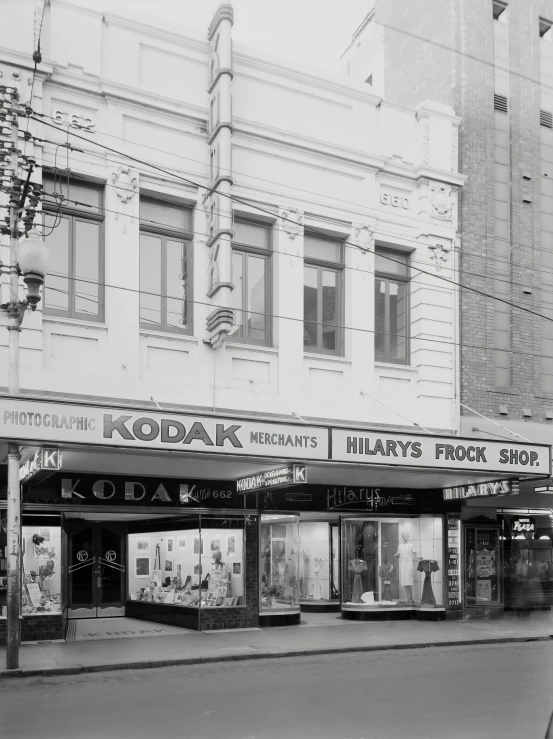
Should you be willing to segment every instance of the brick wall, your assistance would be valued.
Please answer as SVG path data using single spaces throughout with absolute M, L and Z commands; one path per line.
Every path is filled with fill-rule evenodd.
M 246 522 L 245 536 L 244 595 L 245 605 L 234 608 L 224 608 L 200 609 L 200 631 L 212 630 L 236 628 L 249 628 L 258 626 L 259 616 L 259 554 L 258 550 L 259 532 L 259 517 L 251 516 Z
M 401 104 L 417 105 L 426 98 L 449 104 L 462 119 L 459 141 L 460 171 L 469 176 L 461 195 L 460 227 L 462 234 L 462 249 L 460 283 L 493 294 L 494 256 L 494 73 L 492 0 L 377 0 L 375 20 L 384 26 L 382 33 L 385 45 L 385 97 Z M 540 62 L 538 16 L 553 20 L 553 0 L 509 0 L 507 14 L 509 45 L 509 110 L 511 177 L 511 283 L 511 301 L 540 313 L 540 165 L 539 156 Z M 487 416 L 498 417 L 500 405 L 507 405 L 510 419 L 524 418 L 524 408 L 531 408 L 533 421 L 545 422 L 544 410 L 553 406 L 553 395 L 543 391 L 540 382 L 540 359 L 528 355 L 540 353 L 540 319 L 515 308 L 511 309 L 511 386 L 506 393 L 495 387 L 493 352 L 486 348 L 494 345 L 494 300 L 461 289 L 461 401 Z M 523 294 L 527 285 L 532 294 Z
M 64 639 L 66 634 L 67 620 L 64 619 L 62 614 L 54 615 L 26 616 L 22 619 L 21 626 L 21 639 L 23 642 L 30 641 L 43 641 Z M 7 623 L 7 619 L 0 619 L 0 646 L 6 646 Z

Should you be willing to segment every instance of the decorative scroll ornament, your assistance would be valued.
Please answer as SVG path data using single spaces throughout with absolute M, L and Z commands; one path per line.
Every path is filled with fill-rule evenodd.
M 443 220 L 448 220 L 452 219 L 453 203 L 451 196 L 451 188 L 442 183 L 433 183 L 430 185 L 431 197 L 432 217 Z
M 303 227 L 303 213 L 297 209 L 293 208 L 289 208 L 282 211 L 280 217 L 282 221 L 282 228 L 288 235 L 291 240 L 302 233 Z
M 430 255 L 431 260 L 434 264 L 437 272 L 441 271 L 443 265 L 447 262 L 450 248 L 441 244 L 436 244 L 434 245 L 429 245 Z
M 374 249 L 374 232 L 368 224 L 358 224 L 354 226 L 353 233 L 353 242 L 361 249 L 363 254 Z
M 120 166 L 117 171 L 112 173 L 112 182 L 117 196 L 120 200 L 122 204 L 128 203 L 138 191 L 138 180 L 136 176 L 129 167 Z

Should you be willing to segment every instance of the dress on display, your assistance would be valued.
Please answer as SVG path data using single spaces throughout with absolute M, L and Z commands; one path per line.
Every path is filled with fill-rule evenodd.
M 424 572 L 425 574 L 421 599 L 421 605 L 436 605 L 436 602 L 432 587 L 431 574 L 439 570 L 438 562 L 435 560 L 422 559 L 419 563 L 417 569 L 420 572 Z
M 361 597 L 363 593 L 363 587 L 361 573 L 367 569 L 367 563 L 363 560 L 359 559 L 355 559 L 349 561 L 349 569 L 355 573 L 354 577 L 351 603 L 362 603 Z
M 413 585 L 413 557 L 415 553 L 413 546 L 411 542 L 406 543 L 400 544 L 399 543 L 397 555 L 399 555 L 399 584 L 404 587 Z
M 314 558 L 314 566 L 315 580 L 313 590 L 313 600 L 319 600 L 322 598 L 320 578 L 320 574 L 323 564 L 323 560 L 319 558 Z
M 381 600 L 389 602 L 393 600 L 391 588 L 391 579 L 393 575 L 394 570 L 394 566 L 386 563 L 379 566 L 379 575 L 383 582 L 382 592 L 382 596 Z

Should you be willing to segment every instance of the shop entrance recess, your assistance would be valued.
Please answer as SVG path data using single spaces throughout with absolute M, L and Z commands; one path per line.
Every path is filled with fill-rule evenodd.
M 502 569 L 500 539 L 500 531 L 498 527 L 472 525 L 465 525 L 464 549 L 465 607 L 472 607 L 476 606 L 483 607 L 502 608 L 503 604 L 501 576 Z
M 68 605 L 70 618 L 92 618 L 121 616 L 125 614 L 126 560 L 126 526 L 120 523 L 66 520 L 66 528 L 68 539 Z

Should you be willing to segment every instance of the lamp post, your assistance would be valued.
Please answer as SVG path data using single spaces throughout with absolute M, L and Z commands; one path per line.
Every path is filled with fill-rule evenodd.
M 44 281 L 47 261 L 47 248 L 37 229 L 31 229 L 26 237 L 19 241 L 17 228 L 18 220 L 18 210 L 15 203 L 10 200 L 10 301 L 5 308 L 8 316 L 9 346 L 9 394 L 16 397 L 19 393 L 19 335 L 24 314 L 27 309 L 34 311 L 41 297 L 40 288 Z M 21 610 L 21 498 L 19 476 L 20 460 L 21 456 L 18 443 L 9 443 L 8 458 L 7 542 L 8 546 L 7 633 L 6 669 L 19 669 L 20 622 Z M 19 277 L 21 273 L 27 288 L 27 300 L 19 300 Z

